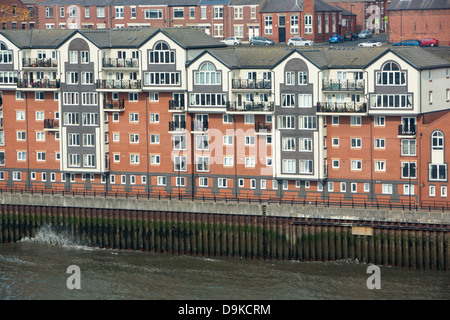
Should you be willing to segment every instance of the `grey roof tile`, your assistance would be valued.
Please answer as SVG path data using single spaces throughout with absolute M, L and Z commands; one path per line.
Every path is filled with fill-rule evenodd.
M 389 5 L 386 11 L 399 10 L 416 10 L 437 9 L 450 9 L 450 0 L 391 0 Z

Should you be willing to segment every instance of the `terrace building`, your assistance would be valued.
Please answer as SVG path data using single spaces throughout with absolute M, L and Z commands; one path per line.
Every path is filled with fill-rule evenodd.
M 0 187 L 20 187 L 74 190 L 122 191 L 267 197 L 354 199 L 360 201 L 378 200 L 422 202 L 447 200 L 449 147 L 447 142 L 450 95 L 450 62 L 422 48 L 294 48 L 285 46 L 255 47 L 227 47 L 200 30 L 188 28 L 140 28 L 136 29 L 74 30 L 8 30 L 0 32 L 0 124 Z

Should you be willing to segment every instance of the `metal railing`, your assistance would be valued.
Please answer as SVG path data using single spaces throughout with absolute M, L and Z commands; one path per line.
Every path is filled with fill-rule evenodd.
M 256 122 L 255 125 L 255 132 L 260 133 L 271 133 L 272 131 L 272 124 L 271 124 Z
M 124 58 L 126 59 L 120 58 L 103 58 L 102 61 L 102 66 L 105 68 L 138 68 L 139 66 L 139 60 L 134 58 Z
M 232 79 L 232 89 L 271 89 L 272 87 L 272 82 L 269 80 L 263 80 L 243 79 Z
M 364 80 L 323 80 L 322 83 L 322 90 L 325 91 L 363 91 L 365 87 L 365 83 Z
M 419 203 L 412 201 L 404 200 L 392 201 L 388 199 L 371 199 L 367 198 L 359 199 L 347 199 L 335 197 L 324 197 L 307 195 L 303 197 L 293 196 L 252 196 L 247 194 L 236 196 L 230 193 L 199 193 L 195 194 L 183 192 L 175 189 L 171 191 L 162 190 L 151 192 L 147 192 L 140 190 L 131 191 L 115 190 L 106 191 L 103 189 L 94 187 L 88 190 L 76 187 L 72 189 L 60 187 L 47 188 L 43 186 L 27 187 L 9 187 L 1 186 L 0 193 L 42 195 L 100 198 L 125 199 L 131 198 L 136 199 L 152 199 L 167 200 L 217 202 L 222 201 L 226 202 L 245 203 L 274 204 L 296 206 L 303 206 L 352 208 L 401 210 L 406 211 L 439 211 L 443 212 L 450 211 L 450 201 L 438 201 L 426 200 Z
M 44 119 L 44 129 L 59 129 L 59 120 L 53 119 Z
M 56 68 L 58 67 L 58 63 L 57 59 L 46 58 L 42 59 L 34 58 L 23 58 L 22 61 L 22 66 L 25 67 L 30 68 L 34 67 L 39 68 Z
M 122 99 L 120 100 L 104 101 L 104 110 L 123 110 L 124 108 L 124 100 Z
M 414 125 L 409 125 L 407 126 L 403 125 L 399 125 L 398 128 L 398 135 L 416 135 L 416 126 Z
M 20 88 L 42 88 L 53 89 L 60 88 L 60 80 L 39 79 L 31 81 L 27 79 L 18 79 L 17 82 L 17 87 Z
M 232 112 L 273 112 L 274 110 L 274 102 L 244 102 L 240 105 L 237 104 L 237 102 L 232 102 L 228 101 L 226 105 L 226 110 Z
M 185 103 L 181 101 L 177 100 L 170 100 L 169 103 L 169 110 L 185 111 Z
M 141 80 L 97 80 L 96 83 L 96 88 L 99 89 L 141 89 Z
M 170 121 L 169 124 L 169 132 L 174 131 L 182 131 L 186 130 L 186 121 Z
M 191 122 L 191 131 L 198 131 L 203 132 L 208 130 L 209 129 L 209 125 L 208 122 L 204 121 L 198 121 L 196 120 Z
M 340 103 L 336 102 L 334 103 L 318 103 L 317 106 L 317 112 L 328 113 L 350 113 L 354 112 L 357 113 L 363 113 L 367 112 L 367 107 L 366 103 Z

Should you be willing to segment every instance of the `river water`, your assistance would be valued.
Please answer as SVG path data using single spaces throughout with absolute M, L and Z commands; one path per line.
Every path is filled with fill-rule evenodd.
M 410 270 L 380 266 L 380 289 L 369 290 L 366 283 L 371 274 L 366 272 L 369 265 L 356 261 L 317 262 L 254 260 L 235 258 L 187 256 L 135 251 L 92 248 L 78 245 L 63 235 L 44 228 L 33 239 L 23 239 L 19 242 L 0 244 L 0 299 L 62 300 L 81 299 L 219 300 L 287 300 L 310 299 L 433 299 L 446 300 L 450 299 L 450 279 L 448 271 Z M 81 289 L 68 289 L 67 280 L 72 274 L 67 272 L 67 268 L 72 265 L 79 266 Z

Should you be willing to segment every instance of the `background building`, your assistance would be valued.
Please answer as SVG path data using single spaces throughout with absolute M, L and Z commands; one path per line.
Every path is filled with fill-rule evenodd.
M 421 40 L 425 38 L 434 38 L 439 40 L 441 46 L 446 46 L 450 44 L 450 23 L 449 19 L 450 13 L 450 5 L 449 1 L 443 0 L 421 0 L 411 1 L 391 0 L 387 9 L 388 19 L 388 42 L 393 43 L 408 39 L 416 39 Z

